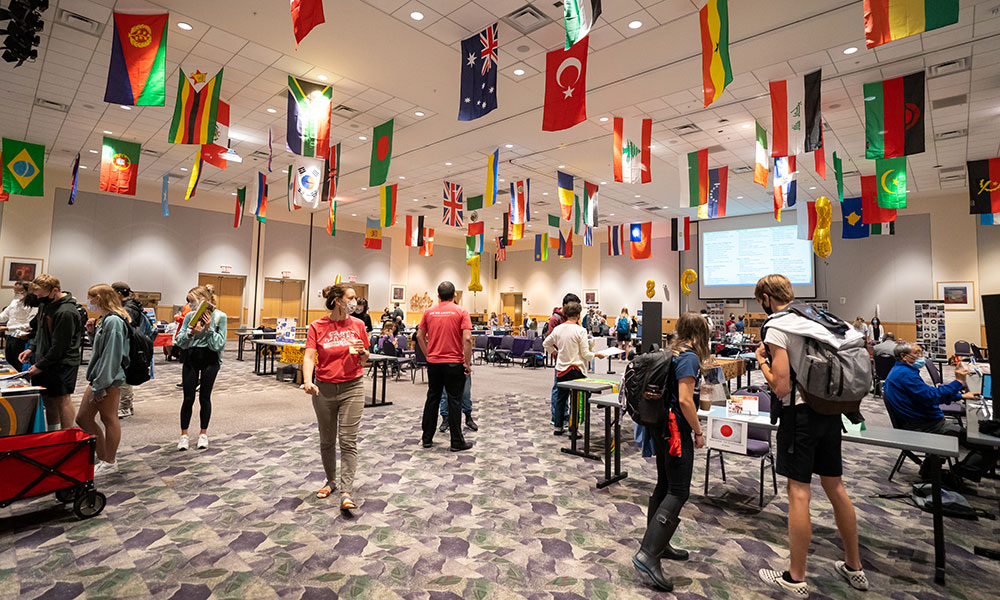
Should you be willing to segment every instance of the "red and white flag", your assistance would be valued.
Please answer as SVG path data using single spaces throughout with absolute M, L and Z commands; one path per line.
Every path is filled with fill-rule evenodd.
M 323 11 L 323 0 L 290 0 L 290 9 L 294 35 L 296 42 L 296 49 L 298 45 L 314 27 L 325 22 L 325 17 Z
M 586 119 L 586 74 L 589 37 L 585 37 L 567 50 L 557 49 L 546 54 L 546 75 L 545 98 L 542 129 L 546 131 L 557 131 L 570 128 Z
M 822 147 L 821 88 L 822 70 L 817 70 L 800 78 L 770 82 L 773 137 L 771 147 L 771 157 L 793 156 L 814 151 Z
M 227 168 L 227 160 L 225 156 L 229 149 L 230 105 L 220 99 L 218 105 L 216 127 L 212 143 L 203 145 L 202 148 L 202 158 L 205 162 L 224 170 Z
M 614 122 L 613 154 L 614 174 L 614 181 L 633 184 L 642 183 L 649 183 L 651 179 L 651 156 L 650 151 L 651 139 L 652 119 L 647 118 L 641 119 L 615 117 Z
M 406 215 L 406 226 L 405 245 L 409 247 L 419 247 L 423 245 L 424 220 L 424 216 L 415 217 L 412 215 Z

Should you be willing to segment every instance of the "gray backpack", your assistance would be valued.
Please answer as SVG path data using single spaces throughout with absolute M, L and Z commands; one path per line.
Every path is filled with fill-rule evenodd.
M 864 336 L 855 331 L 846 323 L 832 314 L 802 303 L 793 303 L 781 311 L 770 316 L 764 323 L 761 330 L 761 338 L 766 340 L 766 331 L 770 326 L 805 339 L 804 351 L 795 357 L 789 352 L 789 360 L 793 384 L 792 395 L 800 393 L 807 404 L 818 413 L 830 415 L 859 412 L 861 401 L 871 388 L 872 378 L 871 362 Z M 777 319 L 787 319 L 779 325 Z

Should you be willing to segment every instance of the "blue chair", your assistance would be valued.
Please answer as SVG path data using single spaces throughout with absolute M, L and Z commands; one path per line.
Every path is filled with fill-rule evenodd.
M 476 336 L 472 350 L 472 358 L 474 359 L 478 356 L 479 360 L 479 364 L 482 364 L 486 354 L 489 340 L 488 336 L 484 334 Z
M 751 426 L 747 430 L 747 449 L 746 456 L 759 459 L 760 470 L 759 491 L 759 506 L 763 507 L 763 499 L 765 475 L 765 464 L 769 464 L 772 476 L 772 482 L 775 495 L 778 493 L 776 481 L 775 465 L 771 439 L 771 431 L 767 428 Z M 770 393 L 765 391 L 759 391 L 755 388 L 746 388 L 736 391 L 734 395 L 752 395 L 758 397 L 758 411 L 763 412 L 769 412 L 770 406 Z M 710 460 L 714 451 L 718 454 L 723 483 L 726 479 L 723 454 L 728 451 L 707 448 L 704 490 L 706 495 L 708 491 L 710 468 Z M 729 452 L 733 454 L 741 454 Z

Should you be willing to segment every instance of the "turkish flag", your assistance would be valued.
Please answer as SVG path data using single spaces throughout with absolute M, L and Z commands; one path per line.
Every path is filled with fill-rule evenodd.
M 546 85 L 542 127 L 544 131 L 555 131 L 567 129 L 586 119 L 586 70 L 589 36 L 584 38 L 566 50 L 554 50 L 546 54 Z

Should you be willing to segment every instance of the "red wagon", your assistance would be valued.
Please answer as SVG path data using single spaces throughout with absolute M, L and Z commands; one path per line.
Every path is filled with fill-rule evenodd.
M 106 505 L 106 496 L 95 489 L 93 478 L 96 455 L 96 438 L 78 428 L 73 428 L 59 431 L 0 438 L 0 509 L 16 501 L 35 497 L 54 492 L 58 500 L 64 503 L 73 502 L 73 512 L 81 519 L 93 517 L 101 513 Z

